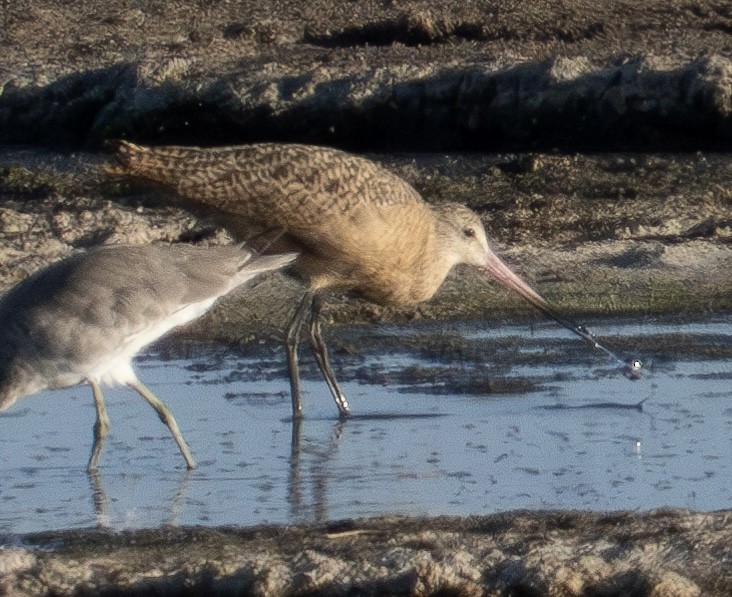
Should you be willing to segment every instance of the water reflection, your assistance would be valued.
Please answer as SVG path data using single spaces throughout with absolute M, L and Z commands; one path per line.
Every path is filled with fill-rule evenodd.
M 292 433 L 288 487 L 288 503 L 292 520 L 296 522 L 323 522 L 328 520 L 327 486 L 328 464 L 331 459 L 336 457 L 345 422 L 341 418 L 335 423 L 324 446 L 320 446 L 310 443 L 307 449 L 309 458 L 307 473 L 304 477 L 302 470 L 302 419 L 292 420 Z M 311 490 L 311 498 L 307 501 L 307 484 L 306 479 L 310 480 Z
M 114 527 L 115 523 L 111 518 L 109 511 L 109 502 L 104 486 L 100 469 L 86 470 L 89 482 L 95 517 L 96 526 L 100 528 Z M 186 468 L 182 473 L 176 490 L 168 501 L 164 500 L 161 503 L 161 512 L 167 512 L 168 516 L 161 519 L 161 526 L 171 526 L 178 525 L 180 518 L 185 506 L 186 496 L 192 475 L 192 470 Z
M 90 483 L 96 521 L 96 526 L 101 527 L 108 527 L 108 500 L 103 485 L 101 475 L 98 469 L 87 470 Z
M 109 392 L 108 403 L 112 426 L 101 469 L 88 477 L 84 471 L 95 413 L 87 387 L 30 397 L 0 418 L 0 534 L 97 525 L 118 529 L 130 527 L 313 522 L 381 514 L 479 514 L 519 508 L 641 509 L 670 506 L 716 509 L 732 506 L 732 443 L 732 320 L 701 326 L 638 326 L 597 326 L 595 330 L 647 348 L 655 363 L 644 379 L 632 382 L 597 363 L 596 356 L 572 353 L 575 341 L 540 327 L 533 336 L 520 326 L 497 329 L 484 346 L 486 371 L 497 370 L 502 380 L 517 376 L 529 381 L 515 386 L 534 389 L 498 394 L 449 393 L 449 388 L 390 381 L 392 371 L 419 367 L 421 372 L 451 364 L 408 351 L 392 354 L 377 351 L 341 372 L 355 415 L 342 422 L 317 375 L 303 380 L 306 419 L 292 425 L 286 379 L 277 372 L 281 359 L 242 359 L 240 355 L 204 354 L 181 361 L 161 361 L 154 356 L 137 362 L 143 376 L 167 398 L 200 464 L 194 471 L 186 470 L 165 427 L 149 414 L 149 407 L 132 392 L 120 389 Z M 361 383 L 352 375 L 358 368 L 372 372 L 382 383 Z M 470 375 L 472 363 L 467 359 L 460 363 Z M 671 335 L 662 344 L 657 337 Z
M 308 456 L 306 473 L 302 473 L 302 419 L 292 420 L 287 504 L 289 505 L 291 520 L 298 522 L 323 522 L 328 520 L 327 481 L 329 473 L 328 461 L 337 456 L 338 446 L 346 421 L 339 419 L 333 426 L 329 438 L 322 446 L 312 442 L 305 448 Z M 186 503 L 186 497 L 194 472 L 187 468 L 181 471 L 179 482 L 174 492 L 167 501 L 163 499 L 160 504 L 161 512 L 168 514 L 161 519 L 161 525 L 177 525 Z M 109 502 L 104 486 L 102 469 L 86 471 L 88 477 L 95 517 L 96 526 L 101 528 L 115 525 L 110 521 Z

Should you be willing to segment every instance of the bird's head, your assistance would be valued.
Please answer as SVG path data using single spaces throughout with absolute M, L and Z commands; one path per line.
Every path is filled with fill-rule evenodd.
M 490 248 L 488 242 L 484 227 L 478 215 L 463 205 L 455 203 L 446 203 L 433 206 L 441 223 L 442 234 L 455 265 L 461 263 L 476 266 L 483 270 L 503 286 L 516 292 L 530 303 L 544 312 L 548 306 L 544 299 L 519 276 L 512 271 Z
M 631 379 L 639 379 L 642 362 L 635 358 L 628 360 L 621 359 L 617 354 L 600 343 L 595 336 L 584 327 L 561 315 L 551 307 L 549 303 L 521 278 L 508 267 L 489 247 L 484 228 L 477 214 L 462 205 L 448 203 L 433 208 L 438 215 L 439 220 L 440 235 L 453 265 L 461 263 L 477 266 L 506 288 L 512 290 L 538 309 L 561 325 L 579 336 L 591 346 L 604 352 L 622 365 L 624 374 Z

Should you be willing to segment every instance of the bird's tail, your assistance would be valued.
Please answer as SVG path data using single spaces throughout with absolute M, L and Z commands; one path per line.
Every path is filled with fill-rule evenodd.
M 115 159 L 114 163 L 105 164 L 103 168 L 105 174 L 116 177 L 120 177 L 134 175 L 145 170 L 146 156 L 150 153 L 150 149 L 124 140 L 106 141 L 105 147 L 109 152 L 114 154 Z
M 257 255 L 248 261 L 243 265 L 242 270 L 245 270 L 252 275 L 255 275 L 269 271 L 279 269 L 287 265 L 293 261 L 298 257 L 299 253 L 283 253 L 285 254 L 265 255 Z
M 105 175 L 114 178 L 134 178 L 170 184 L 171 174 L 175 169 L 174 161 L 177 157 L 174 152 L 162 153 L 154 149 L 133 143 L 129 141 L 117 140 L 107 142 L 105 146 L 115 157 L 114 163 L 105 164 L 103 168 Z

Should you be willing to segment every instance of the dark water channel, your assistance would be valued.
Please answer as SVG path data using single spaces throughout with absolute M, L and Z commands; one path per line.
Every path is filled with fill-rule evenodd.
M 249 357 L 217 350 L 182 360 L 163 360 L 154 352 L 136 361 L 141 378 L 172 408 L 200 466 L 189 473 L 167 431 L 136 393 L 119 388 L 106 391 L 112 428 L 98 476 L 85 474 L 95 410 L 88 387 L 39 394 L 24 400 L 0 417 L 0 534 L 103 525 L 118 529 L 165 525 L 211 525 L 307 522 L 395 513 L 412 515 L 483 514 L 520 508 L 646 509 L 669 505 L 708 510 L 732 507 L 732 315 L 687 321 L 669 319 L 588 321 L 594 331 L 617 347 L 645 358 L 647 370 L 641 381 L 627 381 L 613 363 L 552 323 L 492 326 L 484 331 L 470 325 L 447 324 L 398 327 L 367 326 L 354 335 L 353 344 L 365 346 L 361 357 L 336 355 L 355 417 L 340 422 L 324 384 L 313 375 L 303 381 L 305 418 L 298 429 L 291 424 L 289 395 L 281 355 Z M 464 343 L 451 354 L 413 349 L 422 334 Z M 404 338 L 402 350 L 380 348 L 380 339 Z

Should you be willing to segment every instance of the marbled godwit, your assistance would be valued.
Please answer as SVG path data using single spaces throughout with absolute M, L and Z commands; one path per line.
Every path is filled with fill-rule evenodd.
M 310 319 L 310 340 L 317 362 L 342 416 L 349 414 L 348 403 L 332 371 L 319 323 L 320 295 L 328 288 L 352 293 L 379 304 L 413 304 L 431 299 L 455 264 L 475 265 L 569 328 L 596 344 L 593 336 L 553 314 L 544 299 L 510 269 L 490 250 L 480 218 L 463 205 L 451 203 L 430 206 L 409 183 L 369 160 L 329 148 L 290 144 L 260 144 L 234 147 L 208 148 L 165 146 L 149 148 L 122 141 L 116 145 L 118 164 L 106 168 L 109 174 L 157 183 L 175 194 L 195 212 L 207 207 L 225 218 L 224 223 L 238 239 L 249 241 L 260 233 L 276 237 L 269 250 L 278 251 L 296 250 L 301 253 L 296 266 L 308 286 L 287 330 L 286 341 L 294 418 L 302 415 L 297 350 L 302 325 Z
M 135 375 L 130 361 L 140 350 L 172 329 L 201 316 L 221 297 L 260 273 L 279 268 L 294 260 L 296 254 L 258 256 L 238 245 L 204 248 L 177 244 L 173 246 L 108 246 L 75 255 L 41 270 L 10 290 L 0 303 L 0 411 L 7 409 L 22 397 L 50 388 L 63 388 L 86 382 L 91 385 L 97 413 L 89 470 L 96 469 L 110 424 L 100 384 L 124 384 L 137 391 L 153 408 L 171 432 L 189 468 L 196 465 L 171 411 Z

